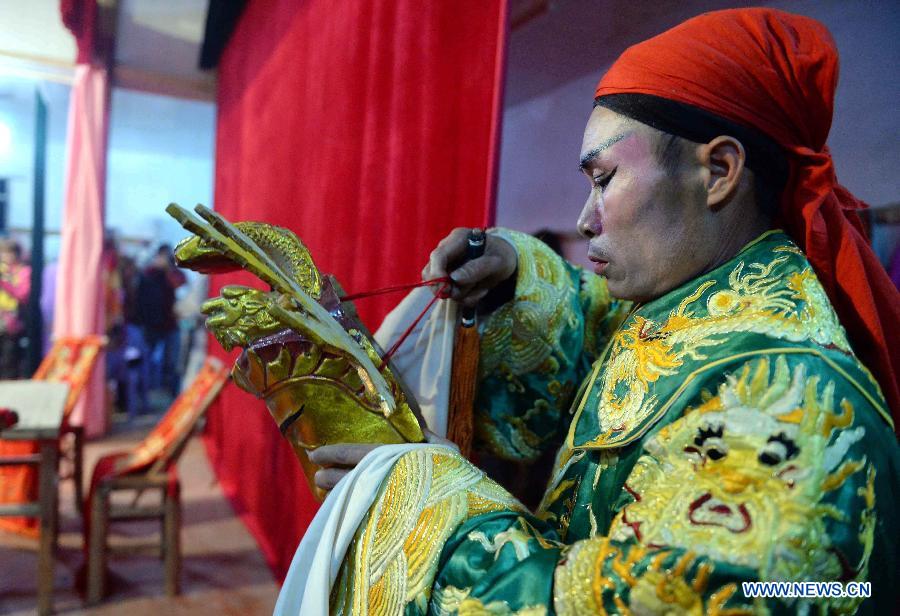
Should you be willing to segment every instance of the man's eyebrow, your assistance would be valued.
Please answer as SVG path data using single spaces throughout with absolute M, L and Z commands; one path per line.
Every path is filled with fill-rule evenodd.
M 606 141 L 581 156 L 579 167 L 579 170 L 585 170 L 590 163 L 604 150 L 610 147 L 623 139 L 631 133 L 627 132 L 621 134 Z

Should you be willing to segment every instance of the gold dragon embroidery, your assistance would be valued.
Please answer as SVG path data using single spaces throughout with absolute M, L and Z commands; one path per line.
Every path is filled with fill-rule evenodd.
M 864 456 L 857 459 L 847 452 L 866 435 L 863 427 L 854 427 L 854 408 L 848 400 L 835 401 L 835 383 L 809 374 L 803 362 L 790 368 L 784 355 L 773 361 L 767 357 L 749 362 L 723 382 L 716 392 L 649 440 L 625 487 L 634 500 L 617 514 L 608 535 L 575 543 L 557 569 L 555 605 L 558 614 L 607 613 L 751 614 L 757 606 L 733 605 L 740 596 L 736 582 L 714 587 L 708 582 L 719 563 L 754 569 L 762 580 L 865 580 L 875 527 L 874 471 Z M 850 562 L 829 539 L 828 526 L 837 523 L 856 525 L 863 551 L 858 561 Z M 857 522 L 825 499 L 837 490 L 843 490 L 840 500 L 859 498 L 862 512 Z M 839 598 L 830 600 L 829 608 L 838 613 L 853 613 L 861 599 Z
M 835 383 L 809 374 L 803 362 L 790 369 L 784 356 L 779 356 L 772 365 L 768 357 L 750 362 L 720 386 L 717 393 L 651 438 L 625 486 L 635 501 L 622 509 L 613 522 L 609 536 L 618 541 L 636 541 L 647 548 L 690 548 L 708 557 L 755 569 L 763 579 L 796 580 L 865 579 L 874 535 L 874 472 L 864 456 L 854 460 L 847 452 L 865 436 L 865 428 L 853 428 L 854 408 L 848 400 L 835 401 Z M 864 551 L 859 562 L 849 563 L 830 542 L 827 524 L 851 523 L 844 512 L 826 502 L 826 496 L 847 485 L 850 497 L 861 498 L 862 513 L 858 533 Z
M 644 317 L 637 311 L 614 337 L 607 362 L 594 376 L 599 378 L 600 391 L 598 410 L 602 434 L 586 446 L 599 446 L 639 425 L 654 413 L 661 401 L 651 391 L 651 385 L 661 378 L 678 374 L 688 361 L 702 362 L 708 359 L 707 349 L 723 343 L 729 335 L 737 333 L 755 333 L 796 342 L 811 341 L 824 347 L 833 347 L 849 354 L 851 350 L 844 331 L 813 271 L 808 266 L 793 273 L 781 274 L 775 269 L 789 261 L 789 256 L 783 254 L 766 263 L 747 263 L 741 260 L 728 276 L 726 288 L 716 290 L 717 280 L 705 280 L 660 322 Z M 774 248 L 775 253 L 796 253 L 796 247 L 785 245 Z

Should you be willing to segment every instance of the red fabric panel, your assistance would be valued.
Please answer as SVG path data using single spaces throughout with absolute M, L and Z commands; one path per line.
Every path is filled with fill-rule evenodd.
M 257 0 L 249 4 L 223 56 L 219 71 L 216 195 L 216 209 L 231 220 L 259 220 L 284 226 L 296 232 L 307 244 L 321 270 L 336 274 L 348 293 L 417 280 L 432 248 L 453 226 L 492 223 L 505 23 L 505 0 L 472 0 L 422 3 L 415 0 L 375 0 L 368 2 Z M 235 388 L 228 388 L 209 414 L 207 450 L 226 493 L 258 541 L 277 578 L 283 578 L 298 541 L 317 507 L 307 489 L 298 463 L 262 404 Z M 379 297 L 359 301 L 359 311 L 369 326 L 374 327 L 399 298 Z M 226 283 L 251 280 L 245 276 L 218 276 L 213 279 L 213 293 Z
M 826 141 L 831 125 L 838 72 L 838 53 L 830 34 L 821 23 L 806 17 L 766 8 L 724 10 L 703 14 L 628 49 L 599 81 L 595 96 L 641 92 L 696 106 L 764 133 L 776 141 L 787 154 L 791 172 L 781 201 L 781 224 L 805 252 L 848 333 L 856 354 L 876 377 L 892 411 L 897 431 L 900 427 L 900 295 L 868 243 L 857 211 L 869 207 L 839 184 Z
M 174 467 L 178 461 L 175 450 L 192 431 L 211 403 L 220 392 L 229 377 L 229 369 L 223 364 L 212 358 L 207 358 L 200 370 L 193 380 L 172 403 L 156 427 L 114 467 L 116 473 L 123 475 L 146 469 L 165 456 L 167 467 Z
M 93 57 L 97 27 L 97 0 L 60 0 L 60 12 L 62 21 L 76 39 L 77 49 L 76 63 L 90 63 Z

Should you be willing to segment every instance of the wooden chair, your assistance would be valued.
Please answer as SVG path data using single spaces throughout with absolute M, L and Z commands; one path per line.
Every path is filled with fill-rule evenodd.
M 100 352 L 106 343 L 106 338 L 101 336 L 69 337 L 57 339 L 31 379 L 69 383 L 69 391 L 64 410 L 63 426 L 60 435 L 61 458 L 66 461 L 70 470 L 59 479 L 71 479 L 74 484 L 77 504 L 83 502 L 83 431 L 81 426 L 73 426 L 68 420 L 90 377 Z M 35 469 L 28 466 L 10 464 L 8 468 L 0 469 L 0 483 L 5 484 L 4 502 L 29 502 L 36 500 L 37 486 L 37 474 Z M 0 442 L 0 460 L 10 457 L 34 455 L 38 452 L 38 442 L 20 441 L 16 442 Z M 0 520 L 0 528 L 31 536 L 37 536 L 37 520 L 32 518 L 11 518 L 6 520 Z
M 92 373 L 100 352 L 108 344 L 105 336 L 90 335 L 83 337 L 66 337 L 55 340 L 51 349 L 41 363 L 33 376 L 33 380 L 61 381 L 69 383 L 70 389 L 64 413 L 64 419 L 60 442 L 61 459 L 67 461 L 69 468 L 68 474 L 60 475 L 60 480 L 72 480 L 74 484 L 76 507 L 80 512 L 83 501 L 83 456 L 84 434 L 83 427 L 70 424 L 69 419 Z
M 164 561 L 166 595 L 174 596 L 180 592 L 181 549 L 180 544 L 180 484 L 176 471 L 177 462 L 198 422 L 221 390 L 228 378 L 228 370 L 216 358 L 208 358 L 195 379 L 174 402 L 154 430 L 134 450 L 110 454 L 100 459 L 94 469 L 88 499 L 85 503 L 86 599 L 89 605 L 99 602 L 105 596 L 107 579 L 106 570 L 107 555 L 112 549 L 106 544 L 110 521 L 158 519 L 162 525 L 160 555 Z M 112 494 L 132 490 L 135 494 L 130 505 L 111 504 Z M 159 491 L 160 497 L 156 504 L 141 505 L 141 496 L 148 491 Z M 133 552 L 133 547 L 116 551 Z

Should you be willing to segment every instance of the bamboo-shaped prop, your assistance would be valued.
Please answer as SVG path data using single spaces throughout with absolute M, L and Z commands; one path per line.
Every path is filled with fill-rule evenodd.
M 480 343 L 477 328 L 477 313 L 475 307 L 465 307 L 460 310 L 459 322 L 455 333 L 452 364 L 448 424 L 448 438 L 459 446 L 461 454 L 468 458 L 471 453 L 474 431 L 474 401 L 477 383 Z M 472 229 L 469 234 L 466 255 L 467 262 L 483 255 L 485 250 L 486 235 L 484 229 Z

